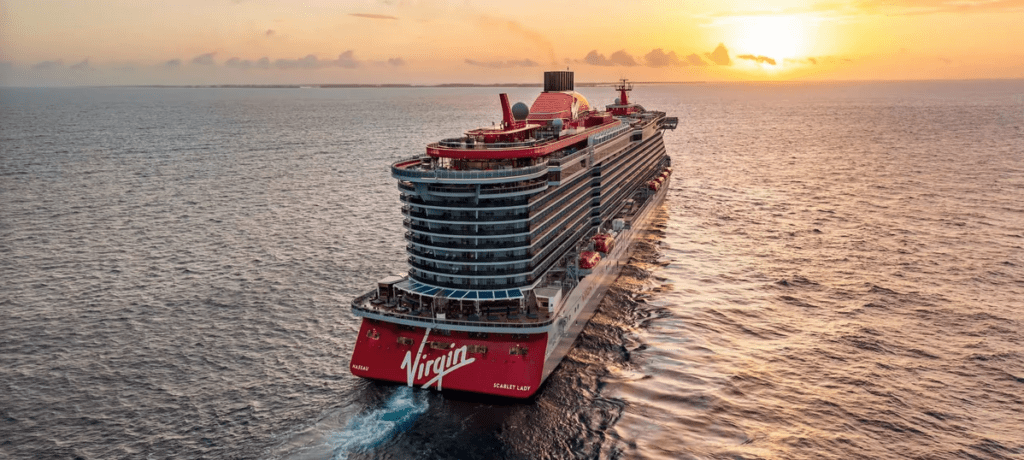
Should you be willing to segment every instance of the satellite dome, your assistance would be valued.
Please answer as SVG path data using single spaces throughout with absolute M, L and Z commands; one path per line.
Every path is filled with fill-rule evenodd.
M 512 113 L 514 118 L 519 121 L 525 120 L 529 115 L 529 108 L 524 102 L 518 102 L 512 106 Z
M 615 105 L 621 105 L 621 98 L 616 98 L 615 101 Z
M 560 119 L 556 119 L 552 120 L 551 124 L 554 129 L 560 132 L 563 126 L 563 121 Z

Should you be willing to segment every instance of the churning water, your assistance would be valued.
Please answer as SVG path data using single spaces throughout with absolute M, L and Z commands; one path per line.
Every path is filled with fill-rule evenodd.
M 630 263 L 573 350 L 533 401 L 520 402 L 427 392 L 353 378 L 347 368 L 358 321 L 348 311 L 348 300 L 382 276 L 405 271 L 403 231 L 391 161 L 421 153 L 426 143 L 498 120 L 497 89 L 154 89 L 134 88 L 0 89 L 0 458 L 746 458 L 1020 458 L 1024 449 L 1024 81 L 811 84 L 711 84 L 638 86 L 633 97 L 646 106 L 681 117 L 680 129 L 665 135 L 675 172 L 668 200 Z M 597 106 L 616 97 L 610 88 L 581 88 Z M 533 101 L 537 88 L 508 89 L 513 100 Z

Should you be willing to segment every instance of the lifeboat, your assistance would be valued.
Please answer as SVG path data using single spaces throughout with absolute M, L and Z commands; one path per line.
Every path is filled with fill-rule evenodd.
M 597 234 L 592 238 L 595 244 L 595 248 L 598 252 L 606 254 L 610 252 L 614 248 L 615 242 L 614 238 L 610 235 L 606 234 Z
M 594 251 L 585 251 L 581 253 L 580 260 L 580 269 L 591 269 L 595 267 L 600 261 L 601 257 L 599 253 Z

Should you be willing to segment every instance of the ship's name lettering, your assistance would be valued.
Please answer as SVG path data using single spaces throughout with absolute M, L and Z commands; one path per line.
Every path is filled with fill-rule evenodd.
M 494 383 L 494 388 L 499 389 L 507 390 L 524 391 L 530 391 L 531 386 L 526 386 L 509 384 L 499 383 Z
M 369 367 L 367 366 L 352 364 L 352 368 L 356 370 L 363 371 L 369 371 Z
M 434 376 L 421 386 L 425 389 L 436 384 L 437 390 L 442 390 L 442 381 L 444 376 L 459 368 L 474 362 L 476 357 L 468 357 L 468 346 L 465 345 L 446 354 L 433 359 L 427 360 L 423 350 L 424 346 L 427 342 L 431 328 L 426 328 L 425 333 L 414 359 L 411 350 L 407 351 L 400 368 L 407 371 L 407 385 L 412 387 L 415 381 Z

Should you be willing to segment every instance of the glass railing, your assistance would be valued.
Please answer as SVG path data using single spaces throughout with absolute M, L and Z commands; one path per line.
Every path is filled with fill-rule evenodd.
M 497 276 L 520 275 L 525 275 L 530 271 L 530 267 L 518 267 L 508 268 L 484 266 L 478 266 L 455 268 L 439 267 L 432 264 L 423 263 L 411 257 L 407 260 L 411 267 L 441 275 L 457 276 L 461 275 L 466 276 Z
M 619 127 L 612 129 L 608 131 L 593 135 L 588 138 L 588 146 L 596 146 L 617 136 L 630 129 L 630 125 L 626 123 L 622 123 Z
M 406 248 L 408 253 L 426 259 L 435 260 L 445 262 L 460 263 L 501 262 L 528 262 L 532 255 L 527 251 L 517 255 L 497 254 L 493 252 L 449 252 L 448 254 L 440 255 L 436 251 L 419 249 L 415 244 L 408 244 Z
M 424 324 L 439 325 L 470 326 L 476 328 L 487 327 L 521 329 L 537 328 L 550 326 L 554 322 L 554 318 L 539 318 L 535 320 L 526 319 L 521 322 L 489 321 L 484 320 L 478 321 L 447 319 L 420 316 L 412 313 L 401 313 L 394 309 L 373 303 L 369 301 L 377 296 L 377 291 L 374 289 L 354 299 L 351 304 L 351 308 L 360 312 L 364 312 L 368 314 L 411 321 Z M 440 286 L 438 287 L 464 288 L 464 286 L 453 284 L 449 286 Z
M 481 179 L 511 177 L 523 176 L 537 174 L 546 171 L 548 166 L 547 161 L 527 167 L 486 170 L 454 170 L 442 168 L 425 168 L 423 163 L 414 161 L 418 158 L 399 160 L 391 165 L 392 176 L 408 178 L 459 179 Z
M 436 145 L 446 148 L 473 149 L 481 149 L 516 148 L 531 147 L 548 140 L 546 139 L 530 139 L 517 142 L 486 143 L 482 142 L 468 142 L 468 138 L 449 138 L 439 141 Z

